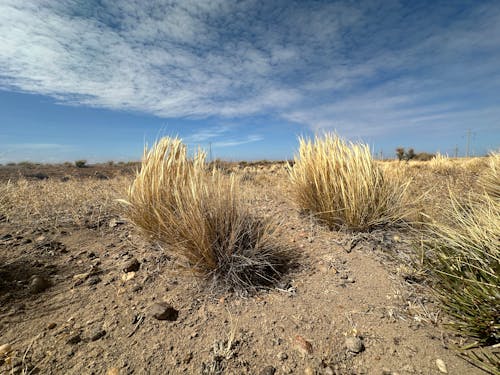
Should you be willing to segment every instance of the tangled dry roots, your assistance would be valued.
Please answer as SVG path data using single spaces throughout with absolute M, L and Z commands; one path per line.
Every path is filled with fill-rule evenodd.
M 130 188 L 126 205 L 127 214 L 131 221 L 147 235 L 176 257 L 183 269 L 207 279 L 219 290 L 228 291 L 246 292 L 271 285 L 279 279 L 291 258 L 289 249 L 278 241 L 275 235 L 276 226 L 269 221 L 254 217 L 238 197 L 238 184 L 233 176 L 227 176 L 215 169 L 209 170 L 205 163 L 205 154 L 200 151 L 192 158 L 188 158 L 185 145 L 178 139 L 162 138 L 149 150 L 145 150 L 142 166 Z

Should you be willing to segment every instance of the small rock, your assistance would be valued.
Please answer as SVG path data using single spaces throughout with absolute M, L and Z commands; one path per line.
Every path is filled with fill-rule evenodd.
M 135 284 L 132 288 L 132 292 L 138 292 L 142 290 L 143 289 L 141 285 L 137 284 Z
M 67 344 L 74 345 L 79 343 L 83 340 L 82 339 L 79 333 L 72 336 L 67 340 Z
M 49 323 L 47 326 L 47 329 L 51 330 L 55 328 L 57 325 L 56 323 L 52 322 L 53 323 Z
M 90 285 L 96 285 L 102 281 L 102 279 L 98 276 L 93 276 L 89 278 L 87 282 L 89 286 Z
M 304 375 L 315 375 L 316 372 L 310 367 L 306 367 L 304 371 Z
M 135 276 L 135 272 L 129 272 L 122 275 L 122 281 L 128 281 L 134 278 Z
M 448 373 L 446 364 L 444 362 L 442 359 L 436 359 L 436 365 L 441 373 L 445 373 L 446 374 Z
M 12 346 L 9 344 L 2 344 L 4 345 L 0 345 L 0 357 L 6 356 L 6 355 L 12 351 Z
M 113 368 L 108 369 L 106 373 L 106 375 L 119 375 L 120 373 L 118 368 L 115 367 L 111 367 Z
M 124 220 L 116 219 L 117 218 L 112 218 L 109 223 L 109 227 L 112 228 L 116 227 L 116 226 L 124 224 L 125 222 Z
M 73 277 L 74 280 L 83 280 L 87 279 L 90 275 L 90 274 L 88 271 L 87 273 L 75 274 Z
M 266 366 L 261 370 L 260 375 L 274 375 L 276 371 L 276 369 L 272 366 Z
M 162 302 L 158 303 L 154 303 L 150 309 L 150 313 L 155 319 L 160 320 L 164 320 L 173 321 L 177 320 L 178 316 L 178 311 L 169 304 L 165 302 Z
M 279 352 L 277 355 L 277 358 L 281 361 L 285 361 L 288 357 L 287 353 L 283 352 Z
M 326 375 L 333 375 L 335 374 L 333 369 L 331 367 L 327 367 L 323 370 L 323 374 Z
M 359 353 L 363 351 L 364 349 L 364 344 L 361 338 L 357 337 L 353 337 L 351 336 L 346 338 L 345 343 L 347 350 L 353 353 Z
M 100 339 L 106 335 L 106 331 L 102 329 L 96 329 L 92 335 L 91 334 L 90 340 L 92 341 L 96 341 Z
M 30 291 L 34 293 L 39 293 L 45 290 L 50 287 L 50 282 L 43 277 L 38 275 L 34 275 L 31 279 L 30 286 Z
M 301 336 L 300 335 L 296 335 L 293 341 L 293 344 L 294 348 L 304 355 L 311 354 L 313 353 L 313 349 L 312 344 Z
M 123 271 L 126 273 L 132 272 L 136 272 L 138 271 L 140 267 L 140 263 L 139 262 L 136 258 L 133 258 L 127 262 L 126 263 L 124 266 Z

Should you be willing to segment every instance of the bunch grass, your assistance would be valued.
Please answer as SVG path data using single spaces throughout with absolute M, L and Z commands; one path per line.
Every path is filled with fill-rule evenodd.
M 209 169 L 205 162 L 205 154 L 200 151 L 188 159 L 186 147 L 180 140 L 166 137 L 159 140 L 150 150 L 145 149 L 142 166 L 131 186 L 125 203 L 127 217 L 151 239 L 157 242 L 167 251 L 175 255 L 181 268 L 193 274 L 207 279 L 210 285 L 221 291 L 232 291 L 243 293 L 271 285 L 279 279 L 289 259 L 289 249 L 277 240 L 275 234 L 276 226 L 269 221 L 254 216 L 239 198 L 238 182 L 235 177 L 217 169 Z
M 462 335 L 473 339 L 482 345 L 497 344 L 500 340 L 500 201 L 487 194 L 471 195 L 467 201 L 461 201 L 450 191 L 450 207 L 447 213 L 448 221 L 434 221 L 428 225 L 424 245 L 426 265 L 434 281 L 434 290 L 451 319 L 450 327 Z
M 370 230 L 376 227 L 398 223 L 402 223 L 412 213 L 407 203 L 406 194 L 410 181 L 403 178 L 401 173 L 386 173 L 382 167 L 373 159 L 368 144 L 346 142 L 335 134 L 327 133 L 322 137 L 316 137 L 314 140 L 299 138 L 299 154 L 295 157 L 293 168 L 290 164 L 288 168 L 294 198 L 300 207 L 310 212 L 331 228 L 338 228 L 345 227 L 356 231 Z
M 490 154 L 488 158 L 488 162 L 487 166 L 480 176 L 479 183 L 488 195 L 495 199 L 500 199 L 500 152 Z

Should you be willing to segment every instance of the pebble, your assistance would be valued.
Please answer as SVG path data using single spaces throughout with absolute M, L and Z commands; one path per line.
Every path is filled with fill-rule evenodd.
M 261 370 L 260 375 L 274 375 L 276 371 L 276 369 L 272 366 L 266 366 Z
M 56 323 L 52 322 L 53 323 L 49 323 L 47 326 L 47 329 L 51 330 L 55 328 L 57 325 Z
M 87 282 L 89 286 L 90 285 L 96 285 L 102 281 L 102 279 L 98 276 L 93 276 L 89 278 Z
M 281 361 L 285 361 L 288 357 L 287 353 L 283 352 L 279 352 L 277 355 L 277 358 Z
M 123 268 L 123 271 L 126 273 L 132 272 L 136 272 L 138 271 L 140 267 L 140 263 L 139 262 L 136 258 L 132 258 L 132 259 L 126 262 Z
M 67 340 L 67 344 L 73 345 L 76 344 L 80 343 L 82 340 L 82 339 L 80 335 L 81 334 L 77 334 L 72 336 Z
M 304 355 L 311 354 L 313 353 L 313 349 L 312 344 L 301 336 L 300 335 L 296 335 L 293 341 L 293 345 L 295 349 L 302 353 Z
M 169 304 L 165 302 L 159 302 L 161 303 L 156 303 L 151 306 L 150 311 L 151 316 L 158 320 L 164 320 L 173 321 L 177 320 L 179 311 L 177 310 Z
M 114 367 L 107 369 L 106 375 L 119 375 L 120 373 L 118 368 Z
M 8 353 L 12 351 L 12 346 L 9 344 L 2 344 L 4 345 L 0 345 L 0 357 L 7 355 Z
M 304 371 L 304 375 L 315 375 L 315 371 L 310 367 L 306 367 Z
M 122 275 L 122 281 L 128 281 L 134 278 L 135 276 L 135 272 L 131 271 L 133 272 L 129 272 Z
M 364 349 L 364 344 L 361 338 L 357 337 L 353 337 L 351 336 L 346 338 L 345 343 L 347 350 L 353 353 L 359 353 L 363 351 Z
M 436 365 L 441 373 L 445 373 L 446 374 L 448 373 L 446 364 L 444 362 L 442 359 L 436 359 Z
M 323 372 L 324 374 L 325 375 L 334 375 L 334 370 L 330 367 L 326 367 Z
M 102 329 L 98 329 L 94 331 L 90 338 L 91 341 L 96 341 L 102 338 L 106 335 L 106 331 Z
M 45 290 L 50 287 L 50 282 L 43 277 L 38 275 L 34 275 L 31 279 L 30 286 L 30 291 L 34 293 L 39 293 Z

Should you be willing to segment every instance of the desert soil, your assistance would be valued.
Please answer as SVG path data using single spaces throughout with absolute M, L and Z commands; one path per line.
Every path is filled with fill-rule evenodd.
M 59 374 L 410 374 L 441 374 L 445 369 L 450 374 L 478 374 L 482 373 L 459 357 L 452 348 L 464 341 L 446 330 L 439 308 L 433 301 L 432 294 L 411 270 L 408 254 L 412 251 L 409 232 L 394 229 L 362 234 L 330 231 L 299 212 L 287 194 L 286 182 L 264 170 L 269 176 L 249 179 L 246 184 L 252 206 L 263 216 L 271 216 L 281 223 L 280 239 L 290 243 L 301 255 L 299 265 L 290 271 L 279 285 L 251 296 L 219 295 L 207 292 L 202 281 L 177 273 L 173 260 L 157 246 L 147 243 L 119 213 L 102 217 L 96 225 L 71 225 L 51 226 L 27 225 L 4 217 L 0 223 L 0 344 L 11 344 L 11 352 L 0 361 L 0 374 L 22 373 Z M 72 178 L 100 178 L 96 171 L 110 178 L 129 173 L 116 166 L 97 170 L 86 169 L 84 175 L 76 168 L 47 169 L 42 171 L 51 179 L 64 177 L 73 170 Z M 173 308 L 164 321 L 157 319 L 162 301 Z M 3 167 L 2 178 L 13 178 Z

